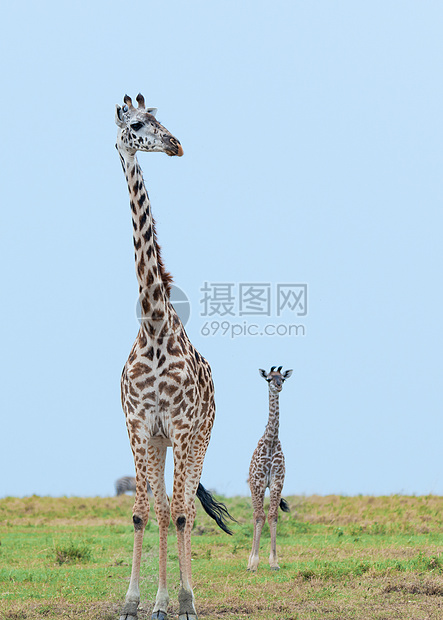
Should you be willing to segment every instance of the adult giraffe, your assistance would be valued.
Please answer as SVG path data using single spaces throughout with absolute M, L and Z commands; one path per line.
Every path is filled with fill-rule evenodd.
M 136 470 L 136 495 L 133 510 L 134 538 L 133 562 L 130 583 L 119 620 L 135 620 L 140 599 L 139 580 L 143 533 L 150 513 L 146 478 L 154 496 L 154 505 L 159 527 L 159 584 L 152 618 L 162 620 L 166 619 L 169 600 L 166 582 L 167 532 L 171 517 L 176 527 L 180 570 L 179 619 L 196 619 L 191 579 L 191 530 L 196 514 L 195 501 L 196 493 L 205 507 L 223 528 L 224 510 L 219 504 L 214 505 L 199 482 L 215 415 L 214 390 L 209 363 L 193 347 L 170 301 L 171 275 L 165 271 L 157 241 L 150 203 L 136 155 L 137 151 L 166 153 L 171 156 L 183 156 L 183 150 L 178 140 L 155 119 L 155 108 L 146 108 L 143 96 L 139 94 L 136 99 L 139 107 L 134 107 L 130 97 L 124 96 L 124 107 L 117 105 L 115 119 L 118 126 L 117 147 L 128 186 L 132 214 L 136 269 L 139 288 L 141 312 L 141 327 L 122 373 L 121 386 L 122 402 Z M 164 475 L 167 446 L 173 447 L 174 475 L 171 505 L 166 494 Z

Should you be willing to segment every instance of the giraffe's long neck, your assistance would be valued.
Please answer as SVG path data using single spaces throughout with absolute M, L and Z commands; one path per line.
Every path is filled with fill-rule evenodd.
M 142 317 L 152 316 L 153 309 L 170 311 L 169 297 L 172 278 L 165 269 L 160 253 L 160 248 L 156 240 L 155 223 L 152 214 L 150 202 L 141 170 L 136 157 L 119 150 L 120 157 L 128 186 L 132 216 L 136 272 L 141 298 L 141 307 Z
M 264 436 L 269 439 L 272 444 L 276 442 L 278 438 L 279 430 L 279 393 L 274 393 L 269 389 L 269 416 L 267 426 L 266 425 Z

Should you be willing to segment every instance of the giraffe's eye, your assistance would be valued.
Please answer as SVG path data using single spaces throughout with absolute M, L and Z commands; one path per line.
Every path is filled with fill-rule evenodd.
M 140 130 L 143 126 L 143 123 L 139 122 L 135 122 L 131 124 L 131 128 L 136 131 Z

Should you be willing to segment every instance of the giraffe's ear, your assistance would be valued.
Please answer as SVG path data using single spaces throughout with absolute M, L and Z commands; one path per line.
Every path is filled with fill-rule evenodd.
M 116 105 L 115 117 L 115 121 L 118 126 L 121 127 L 121 128 L 125 126 L 125 124 L 123 120 L 122 108 L 118 105 Z
M 261 369 L 259 369 L 259 373 L 262 378 L 267 379 L 267 375 L 268 376 L 265 370 Z
M 147 108 L 147 113 L 148 113 L 155 117 L 157 113 L 158 109 L 156 108 Z
M 289 378 L 292 374 L 293 372 L 292 368 L 291 370 L 288 370 L 283 373 L 283 376 L 285 380 Z

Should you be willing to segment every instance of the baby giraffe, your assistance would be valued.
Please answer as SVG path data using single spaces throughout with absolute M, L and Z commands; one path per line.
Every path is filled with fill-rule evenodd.
M 276 545 L 276 532 L 279 506 L 284 512 L 289 512 L 289 507 L 287 503 L 281 496 L 285 474 L 285 460 L 278 435 L 279 427 L 279 394 L 282 389 L 284 381 L 292 375 L 292 369 L 281 373 L 282 365 L 276 370 L 274 365 L 268 374 L 260 368 L 259 374 L 269 383 L 269 417 L 265 431 L 254 452 L 251 461 L 248 480 L 252 498 L 254 530 L 252 549 L 248 564 L 248 570 L 255 571 L 259 563 L 259 547 L 261 532 L 265 521 L 264 498 L 266 488 L 270 489 L 270 504 L 268 514 L 268 519 L 271 535 L 271 550 L 269 560 L 271 570 L 279 570 Z

